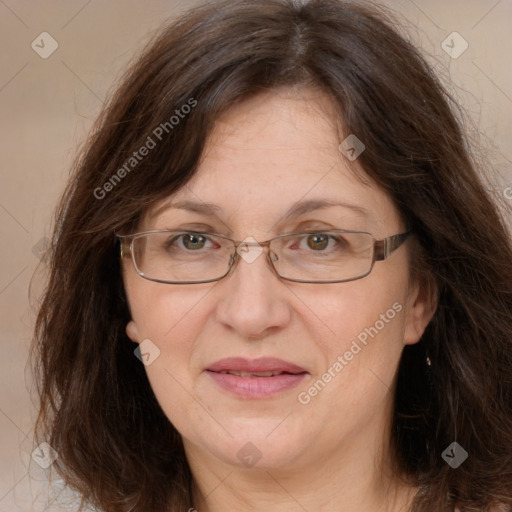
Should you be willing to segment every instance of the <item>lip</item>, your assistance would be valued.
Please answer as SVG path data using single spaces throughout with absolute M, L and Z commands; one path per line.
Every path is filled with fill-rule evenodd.
M 218 361 L 209 366 L 207 370 L 215 372 L 228 371 L 261 372 L 273 371 L 276 372 L 284 372 L 292 374 L 297 374 L 307 372 L 304 368 L 289 362 L 277 358 L 263 357 L 255 359 L 248 359 L 240 357 L 233 357 L 231 358 L 226 358 Z
M 248 399 L 267 398 L 288 390 L 298 385 L 308 373 L 304 368 L 289 362 L 279 359 L 265 357 L 251 360 L 239 357 L 218 360 L 205 370 L 219 387 L 239 397 Z M 284 372 L 279 375 L 258 377 L 259 376 L 242 376 L 223 373 L 229 371 L 253 373 L 268 372 Z

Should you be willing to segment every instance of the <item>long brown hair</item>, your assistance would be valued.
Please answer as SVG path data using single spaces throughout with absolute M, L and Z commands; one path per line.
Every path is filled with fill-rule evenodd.
M 398 473 L 421 489 L 413 502 L 412 512 L 449 511 L 457 501 L 467 510 L 489 510 L 493 502 L 512 503 L 512 248 L 505 224 L 475 169 L 451 99 L 415 47 L 398 33 L 394 21 L 379 10 L 340 0 L 314 0 L 302 3 L 290 0 L 230 0 L 196 7 L 162 30 L 130 68 L 114 95 L 110 98 L 77 162 L 58 210 L 50 255 L 50 277 L 36 323 L 33 357 L 41 404 L 35 432 L 59 453 L 56 469 L 87 501 L 107 512 L 185 510 L 192 506 L 192 478 L 179 435 L 160 408 L 124 328 L 130 317 L 120 272 L 119 249 L 113 233 L 128 232 L 154 202 L 177 191 L 193 176 L 215 119 L 229 107 L 259 92 L 280 86 L 309 85 L 319 87 L 334 100 L 346 134 L 354 133 L 367 147 L 357 160 L 369 177 L 390 194 L 415 235 L 418 248 L 411 258 L 414 275 L 429 277 L 437 289 L 438 307 L 419 344 L 405 348 L 399 367 L 392 440 Z M 454 440 L 470 454 L 456 470 L 443 460 L 442 453 Z M 154 144 L 143 158 L 132 160 L 134 151 L 150 146 L 149 137 Z

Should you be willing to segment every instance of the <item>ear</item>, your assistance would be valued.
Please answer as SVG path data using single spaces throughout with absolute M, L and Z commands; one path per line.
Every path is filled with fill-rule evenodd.
M 433 278 L 425 278 L 423 279 L 416 279 L 412 281 L 408 291 L 408 295 L 406 303 L 405 314 L 404 344 L 409 345 L 417 343 L 420 339 L 433 316 L 436 310 L 438 301 L 438 291 Z
M 136 343 L 140 343 L 141 342 L 143 338 L 141 337 L 136 324 L 133 320 L 130 320 L 126 326 L 126 333 L 129 338 L 134 342 Z

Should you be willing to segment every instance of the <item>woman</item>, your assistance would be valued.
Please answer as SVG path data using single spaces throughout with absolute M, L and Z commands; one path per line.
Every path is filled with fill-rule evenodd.
M 512 504 L 512 248 L 506 227 L 476 172 L 448 96 L 416 49 L 397 33 L 393 20 L 375 10 L 341 0 L 220 2 L 195 9 L 165 29 L 135 63 L 104 111 L 70 181 L 58 212 L 48 288 L 38 318 L 34 346 L 40 385 L 39 437 L 57 450 L 56 470 L 89 502 L 104 511 L 335 510 L 399 512 L 511 510 Z

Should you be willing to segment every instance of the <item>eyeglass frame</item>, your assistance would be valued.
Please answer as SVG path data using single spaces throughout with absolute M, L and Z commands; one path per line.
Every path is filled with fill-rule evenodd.
M 191 230 L 176 230 L 163 229 L 159 230 L 152 230 L 123 235 L 115 235 L 120 242 L 120 258 L 131 257 L 132 263 L 138 275 L 148 280 L 165 284 L 199 284 L 219 281 L 228 275 L 237 264 L 240 259 L 240 255 L 238 251 L 238 246 L 258 246 L 266 249 L 267 258 L 274 273 L 280 278 L 288 281 L 312 284 L 326 284 L 348 282 L 362 279 L 370 274 L 376 261 L 384 261 L 407 240 L 413 231 L 409 230 L 377 240 L 370 232 L 338 229 L 330 230 L 317 230 L 282 234 L 262 242 L 248 242 L 235 240 L 225 235 L 214 233 L 207 233 Z M 330 234 L 333 233 L 356 233 L 369 235 L 373 240 L 371 266 L 365 274 L 351 278 L 339 280 L 328 280 L 314 281 L 289 278 L 282 276 L 275 267 L 270 254 L 270 242 L 282 238 L 296 235 L 317 234 Z M 133 242 L 136 238 L 153 233 L 171 233 L 194 234 L 219 237 L 232 242 L 234 246 L 234 251 L 230 258 L 228 269 L 225 274 L 217 278 L 198 281 L 172 281 L 148 277 L 141 272 L 136 264 L 133 248 Z

